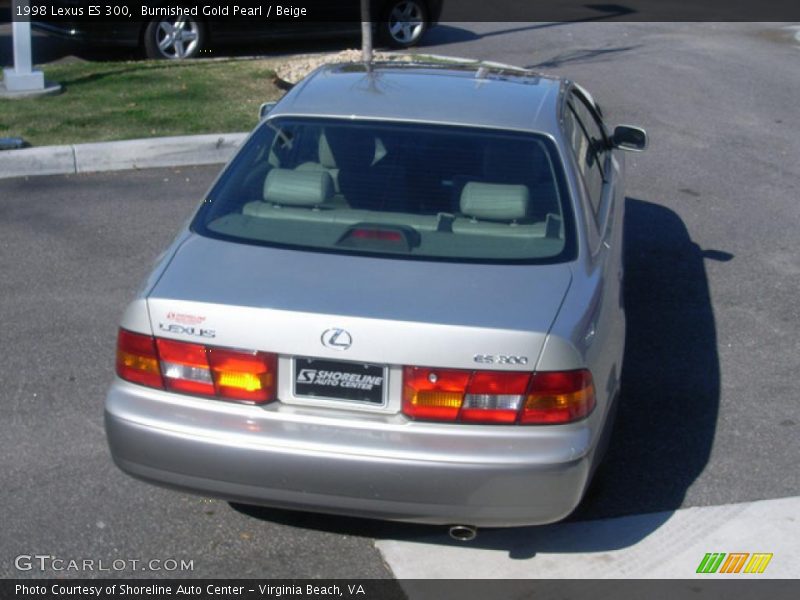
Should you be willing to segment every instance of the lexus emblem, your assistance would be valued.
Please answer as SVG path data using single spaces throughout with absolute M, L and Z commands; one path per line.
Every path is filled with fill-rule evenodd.
M 321 340 L 322 344 L 326 347 L 337 350 L 347 350 L 352 344 L 352 337 L 346 330 L 338 328 L 331 328 L 322 333 Z

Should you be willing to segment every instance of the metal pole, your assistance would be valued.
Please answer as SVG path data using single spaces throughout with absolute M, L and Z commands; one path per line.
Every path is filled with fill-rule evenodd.
M 15 0 L 12 4 L 12 25 L 14 64 L 13 69 L 3 69 L 3 80 L 0 84 L 0 97 L 10 98 L 31 96 L 58 92 L 61 87 L 56 84 L 46 84 L 43 72 L 32 68 L 32 57 L 31 26 L 29 17 L 23 17 L 26 13 L 26 9 L 30 4 L 30 0 Z
M 362 60 L 367 64 L 371 64 L 373 57 L 373 51 L 372 28 L 370 9 L 370 0 L 361 0 L 360 5 L 362 32 Z
M 28 74 L 32 72 L 31 28 L 29 20 L 13 20 L 12 26 L 14 61 L 14 69 L 17 74 Z M 29 0 L 16 0 L 13 4 L 12 8 L 13 14 L 24 14 L 24 8 L 29 6 Z

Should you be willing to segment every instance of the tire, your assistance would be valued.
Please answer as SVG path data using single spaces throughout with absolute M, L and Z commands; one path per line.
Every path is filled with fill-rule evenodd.
M 378 24 L 378 35 L 381 43 L 393 48 L 406 48 L 416 45 L 421 39 L 428 27 L 428 11 L 424 0 L 389 0 L 382 13 L 382 17 Z
M 181 17 L 166 17 L 153 20 L 147 26 L 144 31 L 143 42 L 146 56 L 151 59 L 160 59 L 177 60 L 196 57 L 204 46 L 206 40 L 206 36 L 204 24 L 196 18 L 189 16 Z

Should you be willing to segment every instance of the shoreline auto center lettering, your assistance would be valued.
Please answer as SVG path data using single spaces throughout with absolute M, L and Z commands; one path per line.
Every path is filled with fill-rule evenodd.
M 347 388 L 369 391 L 376 387 L 380 387 L 383 382 L 383 376 L 376 376 L 342 372 L 310 369 L 301 369 L 297 376 L 297 383 L 306 384 L 312 384 L 321 386 Z

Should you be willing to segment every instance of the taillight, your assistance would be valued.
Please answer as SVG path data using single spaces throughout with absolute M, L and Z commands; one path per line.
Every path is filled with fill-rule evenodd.
M 218 395 L 225 398 L 245 400 L 261 403 L 275 399 L 277 364 L 277 356 L 271 353 L 235 351 L 217 348 L 209 348 L 208 353 L 209 363 Z
M 157 338 L 156 343 L 163 375 L 168 390 L 186 393 L 213 396 L 215 391 L 208 364 L 205 346 Z
M 403 396 L 403 410 L 405 414 L 414 418 L 436 420 L 455 420 L 461 407 L 465 390 L 469 381 L 470 371 L 431 369 L 419 367 L 404 367 Z
M 517 423 L 530 424 L 565 423 L 580 419 L 588 415 L 594 407 L 594 390 L 590 373 L 586 370 L 574 371 L 529 373 L 490 371 L 475 371 L 413 367 L 403 367 L 403 412 L 414 419 L 482 423 L 511 424 Z
M 275 400 L 277 367 L 277 356 L 269 353 L 233 350 L 136 334 L 120 329 L 117 362 L 117 372 L 121 378 L 140 384 L 183 393 L 259 403 Z
M 116 373 L 123 379 L 146 386 L 163 389 L 164 385 L 161 374 L 154 339 L 150 336 L 133 333 L 121 328 L 118 333 L 116 363 Z
M 530 380 L 530 373 L 478 371 L 474 372 L 466 390 L 459 420 L 471 422 L 504 423 L 514 423 Z
M 533 375 L 524 406 L 521 413 L 520 423 L 527 424 L 565 423 L 580 419 L 588 415 L 595 406 L 595 394 L 591 373 L 587 370 L 560 372 L 538 372 Z

